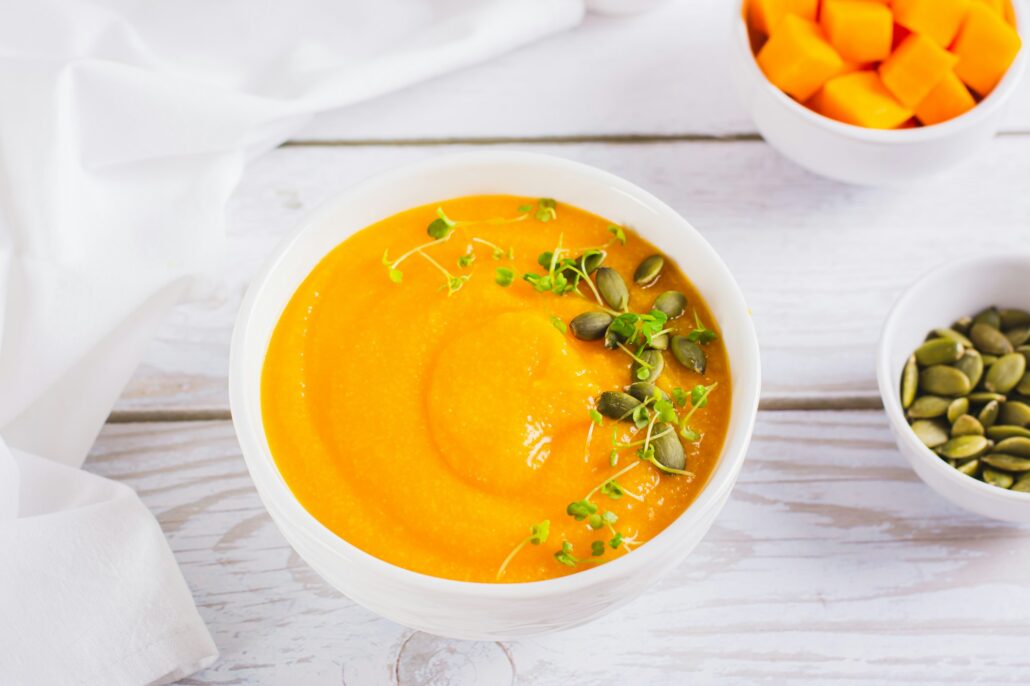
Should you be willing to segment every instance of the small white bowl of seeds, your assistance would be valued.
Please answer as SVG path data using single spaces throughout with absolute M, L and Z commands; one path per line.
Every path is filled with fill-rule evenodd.
M 899 447 L 921 479 L 941 495 L 964 509 L 997 519 L 1030 524 L 1030 252 L 977 257 L 949 263 L 923 276 L 899 298 L 886 320 L 881 339 L 877 367 L 878 382 L 886 413 Z

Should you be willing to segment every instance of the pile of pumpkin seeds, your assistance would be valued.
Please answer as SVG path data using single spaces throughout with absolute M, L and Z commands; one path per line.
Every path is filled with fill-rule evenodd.
M 907 361 L 901 380 L 901 401 L 913 430 L 925 445 L 962 473 L 1001 488 L 1030 493 L 1030 323 L 1030 311 L 991 307 L 972 317 L 963 317 L 947 328 L 935 329 Z
M 707 357 L 703 347 L 715 339 L 715 334 L 701 324 L 695 311 L 694 322 L 682 335 L 670 322 L 683 316 L 688 306 L 687 298 L 681 291 L 665 290 L 655 298 L 651 310 L 644 315 L 628 312 L 629 290 L 625 280 L 619 272 L 611 267 L 600 266 L 600 260 L 593 271 L 597 291 L 608 309 L 587 311 L 572 319 L 568 328 L 576 338 L 585 341 L 601 341 L 607 349 L 624 351 L 632 357 L 628 383 L 623 389 L 602 392 L 595 409 L 603 416 L 619 421 L 634 422 L 641 428 L 651 422 L 653 439 L 647 443 L 654 449 L 654 457 L 660 465 L 671 470 L 683 470 L 686 466 L 685 450 L 673 427 L 650 419 L 655 403 L 671 403 L 669 395 L 656 385 L 665 368 L 665 353 L 670 352 L 677 363 L 702 376 L 707 366 Z M 651 255 L 643 260 L 633 273 L 633 283 L 640 288 L 648 288 L 659 282 L 666 260 L 662 255 Z

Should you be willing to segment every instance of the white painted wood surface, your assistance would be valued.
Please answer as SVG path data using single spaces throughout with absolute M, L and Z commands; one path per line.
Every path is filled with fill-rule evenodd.
M 220 280 L 174 313 L 151 346 L 87 463 L 88 469 L 132 484 L 158 516 L 223 655 L 220 661 L 185 684 L 519 684 L 1026 683 L 1030 678 L 1030 532 L 956 511 L 919 482 L 893 446 L 878 405 L 873 372 L 874 345 L 887 308 L 906 283 L 936 264 L 968 252 L 1030 246 L 1030 79 L 1016 96 L 1005 134 L 973 161 L 927 184 L 903 191 L 851 188 L 813 177 L 780 157 L 757 137 L 731 91 L 726 64 L 730 0 L 673 0 L 650 14 L 628 19 L 589 17 L 584 27 L 491 62 L 349 110 L 319 117 L 290 145 L 252 163 L 228 210 L 229 231 Z M 592 625 L 547 638 L 503 644 L 454 642 L 409 631 L 356 607 L 324 584 L 286 545 L 257 500 L 228 421 L 188 422 L 190 416 L 228 418 L 225 376 L 231 325 L 245 286 L 280 238 L 328 196 L 378 171 L 430 156 L 497 142 L 582 160 L 626 177 L 671 203 L 707 236 L 740 280 L 759 325 L 766 382 L 755 444 L 730 503 L 708 538 L 675 574 L 635 603 Z
M 586 684 L 923 683 L 1026 683 L 1030 668 L 1030 579 L 1030 531 L 965 514 L 928 490 L 897 453 L 880 411 L 763 412 L 758 425 L 754 445 L 731 500 L 708 537 L 680 568 L 637 601 L 589 626 L 538 639 L 499 644 L 450 641 L 410 631 L 359 608 L 327 586 L 292 552 L 269 519 L 253 489 L 228 422 L 109 425 L 94 449 L 89 469 L 131 484 L 160 520 L 223 656 L 215 665 L 185 682 L 189 684 L 508 684 Z

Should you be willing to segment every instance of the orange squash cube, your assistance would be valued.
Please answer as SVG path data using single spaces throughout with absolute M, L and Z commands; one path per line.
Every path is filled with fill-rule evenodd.
M 893 35 L 893 15 L 886 5 L 866 0 L 825 0 L 820 15 L 820 23 L 831 44 L 846 61 L 859 62 L 870 62 L 884 60 L 890 55 Z
M 762 34 L 769 36 L 787 14 L 793 14 L 801 18 L 815 21 L 818 13 L 819 0 L 750 0 L 748 16 L 751 27 Z
M 964 83 L 982 96 L 988 95 L 1003 77 L 1021 48 L 1021 39 L 1015 29 L 983 3 L 975 3 L 970 9 L 969 15 L 954 44 L 952 51 L 959 59 L 954 71 Z
M 841 58 L 825 39 L 818 25 L 811 21 L 799 18 L 793 15 L 787 15 L 756 57 L 758 64 L 772 84 L 801 101 L 807 100 L 830 78 L 840 72 L 844 64 Z
M 920 34 L 912 33 L 880 67 L 879 72 L 885 86 L 898 100 L 910 109 L 919 104 L 956 64 L 957 58 L 932 40 Z
M 861 71 L 835 77 L 829 80 L 818 94 L 808 103 L 811 108 L 825 116 L 850 124 L 867 128 L 884 129 L 893 129 L 901 126 L 913 116 L 912 110 L 899 103 L 884 86 L 878 73 L 874 71 Z
M 947 47 L 952 43 L 968 13 L 973 0 L 893 0 L 892 5 L 895 21 L 915 33 L 921 33 L 932 39 L 940 46 Z
M 952 119 L 976 107 L 976 102 L 965 85 L 954 72 L 949 71 L 941 81 L 934 87 L 923 101 L 916 106 L 915 115 L 921 123 L 928 126 Z

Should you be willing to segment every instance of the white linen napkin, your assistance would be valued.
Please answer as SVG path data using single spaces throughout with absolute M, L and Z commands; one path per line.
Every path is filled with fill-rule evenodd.
M 77 470 L 140 357 L 142 347 L 169 308 L 185 297 L 220 249 L 226 201 L 249 158 L 280 143 L 315 112 L 357 102 L 490 57 L 579 22 L 583 0 L 298 0 L 260 4 L 247 0 L 0 0 L 0 437 L 0 684 L 142 684 L 174 681 L 213 661 L 217 653 L 157 524 L 130 489 Z

